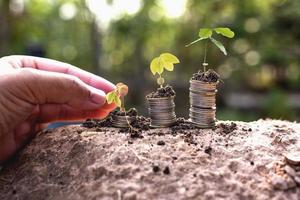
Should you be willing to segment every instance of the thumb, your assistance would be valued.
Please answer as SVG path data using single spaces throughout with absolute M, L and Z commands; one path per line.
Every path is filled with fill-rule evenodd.
M 32 104 L 46 104 L 50 103 L 57 104 L 66 104 L 70 106 L 78 109 L 85 110 L 97 109 L 105 104 L 105 93 L 101 90 L 92 87 L 86 84 L 78 78 L 74 76 L 60 73 L 53 72 L 49 72 L 33 69 L 20 69 L 18 73 L 16 74 L 18 82 L 18 88 L 22 90 L 14 93 L 17 97 L 27 101 Z

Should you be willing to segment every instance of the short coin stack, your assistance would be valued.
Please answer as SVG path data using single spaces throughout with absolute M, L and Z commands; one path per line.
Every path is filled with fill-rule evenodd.
M 216 95 L 217 91 L 216 89 L 218 82 L 209 83 L 196 80 L 191 80 L 190 83 L 190 112 L 189 116 L 191 121 L 197 126 L 200 128 L 212 128 L 215 126 L 216 100 Z
M 170 97 L 152 98 L 147 98 L 147 99 L 149 106 L 149 114 L 151 119 L 151 123 L 150 126 L 159 128 L 160 127 L 169 127 L 173 125 L 176 121 L 175 106 L 174 100 L 174 96 Z
M 129 127 L 128 122 L 130 123 L 132 121 L 132 117 L 126 116 L 112 115 L 112 123 L 113 127 L 120 128 L 125 128 Z

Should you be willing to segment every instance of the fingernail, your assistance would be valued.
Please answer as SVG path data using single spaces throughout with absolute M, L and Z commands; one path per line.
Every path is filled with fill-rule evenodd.
M 91 102 L 100 106 L 104 105 L 105 103 L 105 93 L 102 91 L 101 90 L 93 89 L 91 94 L 90 99 Z

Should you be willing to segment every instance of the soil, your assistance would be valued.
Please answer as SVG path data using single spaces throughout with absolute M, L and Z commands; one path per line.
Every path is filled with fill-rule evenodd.
M 111 116 L 108 116 L 108 117 L 102 120 L 92 119 L 88 119 L 84 122 L 82 124 L 83 127 L 88 128 L 95 128 L 108 127 L 112 127 L 112 120 Z
M 157 88 L 157 90 L 156 91 L 151 93 L 146 96 L 148 98 L 157 98 L 168 97 L 172 97 L 176 95 L 175 91 L 173 89 L 171 86 L 167 85 L 167 86 L 161 88 Z
M 130 117 L 137 116 L 138 113 L 136 109 L 134 108 L 130 108 L 129 110 L 125 112 L 120 110 L 114 110 L 112 113 L 112 115 L 125 116 L 125 114 Z
M 228 134 L 236 130 L 237 130 L 237 124 L 233 122 L 229 123 L 231 124 L 221 123 L 220 123 L 216 126 L 222 130 L 222 133 L 227 134 Z M 247 130 L 251 131 L 251 127 L 250 129 Z
M 126 116 L 128 116 L 132 117 L 132 119 L 130 123 L 131 127 L 125 128 L 120 129 L 119 132 L 125 133 L 126 132 L 130 133 L 132 138 L 137 137 L 141 137 L 141 133 L 142 131 L 146 131 L 150 129 L 150 119 L 142 116 L 138 116 L 137 114 L 137 110 L 135 108 L 131 108 L 127 111 L 126 112 Z M 84 122 L 83 122 L 81 126 L 87 128 L 99 131 L 108 127 L 113 127 L 112 120 L 112 115 L 125 116 L 125 112 L 123 112 L 119 110 L 114 110 L 109 116 L 104 119 L 100 120 L 96 119 L 88 119 Z
M 205 72 L 198 71 L 200 72 L 193 74 L 192 79 L 192 80 L 196 80 L 209 83 L 215 83 L 219 81 L 220 79 L 220 77 L 218 73 L 211 69 L 210 69 Z
M 287 166 L 284 162 L 286 154 L 300 151 L 300 124 L 285 121 L 273 120 L 260 120 L 248 123 L 242 122 L 218 121 L 215 130 L 194 128 L 185 119 L 180 119 L 173 128 L 151 129 L 140 131 L 141 137 L 132 139 L 128 132 L 121 133 L 120 129 L 102 126 L 110 119 L 100 121 L 89 120 L 82 125 L 73 125 L 39 133 L 31 142 L 0 170 L 0 199 L 28 199 L 32 200 L 39 199 L 47 200 L 52 199 L 80 200 L 91 199 L 193 199 L 269 199 L 298 200 L 300 195 L 300 187 L 290 178 L 286 185 L 282 177 L 288 177 L 287 173 L 300 174 L 299 166 Z M 295 167 L 296 173 L 290 167 Z

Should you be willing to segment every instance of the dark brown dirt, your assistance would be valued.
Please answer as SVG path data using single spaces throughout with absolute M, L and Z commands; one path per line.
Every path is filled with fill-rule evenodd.
M 125 112 L 120 110 L 115 110 L 110 114 L 120 116 L 126 116 L 124 115 L 131 117 L 137 116 L 138 113 L 136 109 L 134 108 L 130 108 L 129 110 Z
M 175 96 L 176 93 L 175 92 L 171 86 L 168 85 L 162 88 L 157 88 L 157 90 L 156 91 L 151 93 L 147 95 L 147 98 L 155 98 L 170 97 Z
M 210 69 L 208 71 L 204 72 L 199 71 L 198 73 L 193 74 L 192 79 L 192 80 L 196 80 L 204 82 L 213 83 L 218 82 L 220 79 L 219 73 L 218 75 L 214 70 Z
M 269 199 L 298 200 L 300 195 L 300 186 L 293 185 L 292 189 L 284 190 L 277 190 L 269 181 L 271 176 L 275 173 L 281 173 L 283 166 L 274 171 L 274 167 L 279 161 L 284 159 L 284 155 L 291 152 L 300 151 L 300 124 L 276 120 L 261 120 L 249 123 L 235 122 L 237 128 L 228 134 L 221 123 L 231 126 L 231 122 L 219 121 L 215 130 L 193 129 L 183 130 L 185 132 L 174 134 L 170 128 L 142 130 L 143 138 L 131 139 L 128 133 L 120 133 L 118 128 L 103 127 L 98 130 L 74 125 L 39 133 L 37 137 L 0 170 L 0 199 L 44 200 L 57 199 L 72 200 L 115 199 L 176 199 L 180 200 L 207 199 L 228 199 L 237 200 L 244 199 L 248 200 L 256 199 L 260 200 Z M 187 133 L 194 140 L 195 145 L 185 140 Z M 160 141 L 164 141 L 166 145 L 156 145 Z
M 131 126 L 142 131 L 146 131 L 150 129 L 150 118 L 148 118 L 141 116 L 136 116 L 131 123 Z
M 143 138 L 142 132 L 150 129 L 150 119 L 142 116 L 135 116 L 131 122 L 130 125 L 132 126 L 130 127 L 120 129 L 119 133 L 129 133 L 131 138 Z
M 112 127 L 112 120 L 110 114 L 108 117 L 102 120 L 94 119 L 88 119 L 84 122 L 82 123 L 82 127 L 89 128 L 99 128 L 108 127 Z
M 228 124 L 226 123 L 219 123 L 217 126 L 217 128 L 220 128 L 222 133 L 227 134 L 228 134 L 236 130 L 237 130 L 237 124 L 233 122 L 232 122 Z
M 177 117 L 176 122 L 171 128 L 173 134 L 182 133 L 188 133 L 187 129 L 188 130 L 199 129 L 196 126 L 189 121 L 183 118 L 178 118 Z
M 165 145 L 165 141 L 161 140 L 157 142 L 157 145 L 162 145 L 160 146 Z
M 133 117 L 131 122 L 130 123 L 131 127 L 119 129 L 119 132 L 124 133 L 128 132 L 132 138 L 141 138 L 142 136 L 142 131 L 146 131 L 150 129 L 150 119 L 142 116 L 138 116 L 136 115 L 137 113 L 136 109 L 130 109 L 127 114 L 132 117 Z M 117 113 L 122 116 L 125 116 L 123 112 L 119 111 L 111 113 L 111 114 L 106 118 L 102 120 L 94 119 L 89 119 L 84 122 L 83 122 L 81 126 L 87 128 L 100 131 L 102 129 L 104 129 L 108 127 L 113 127 L 111 115 Z

